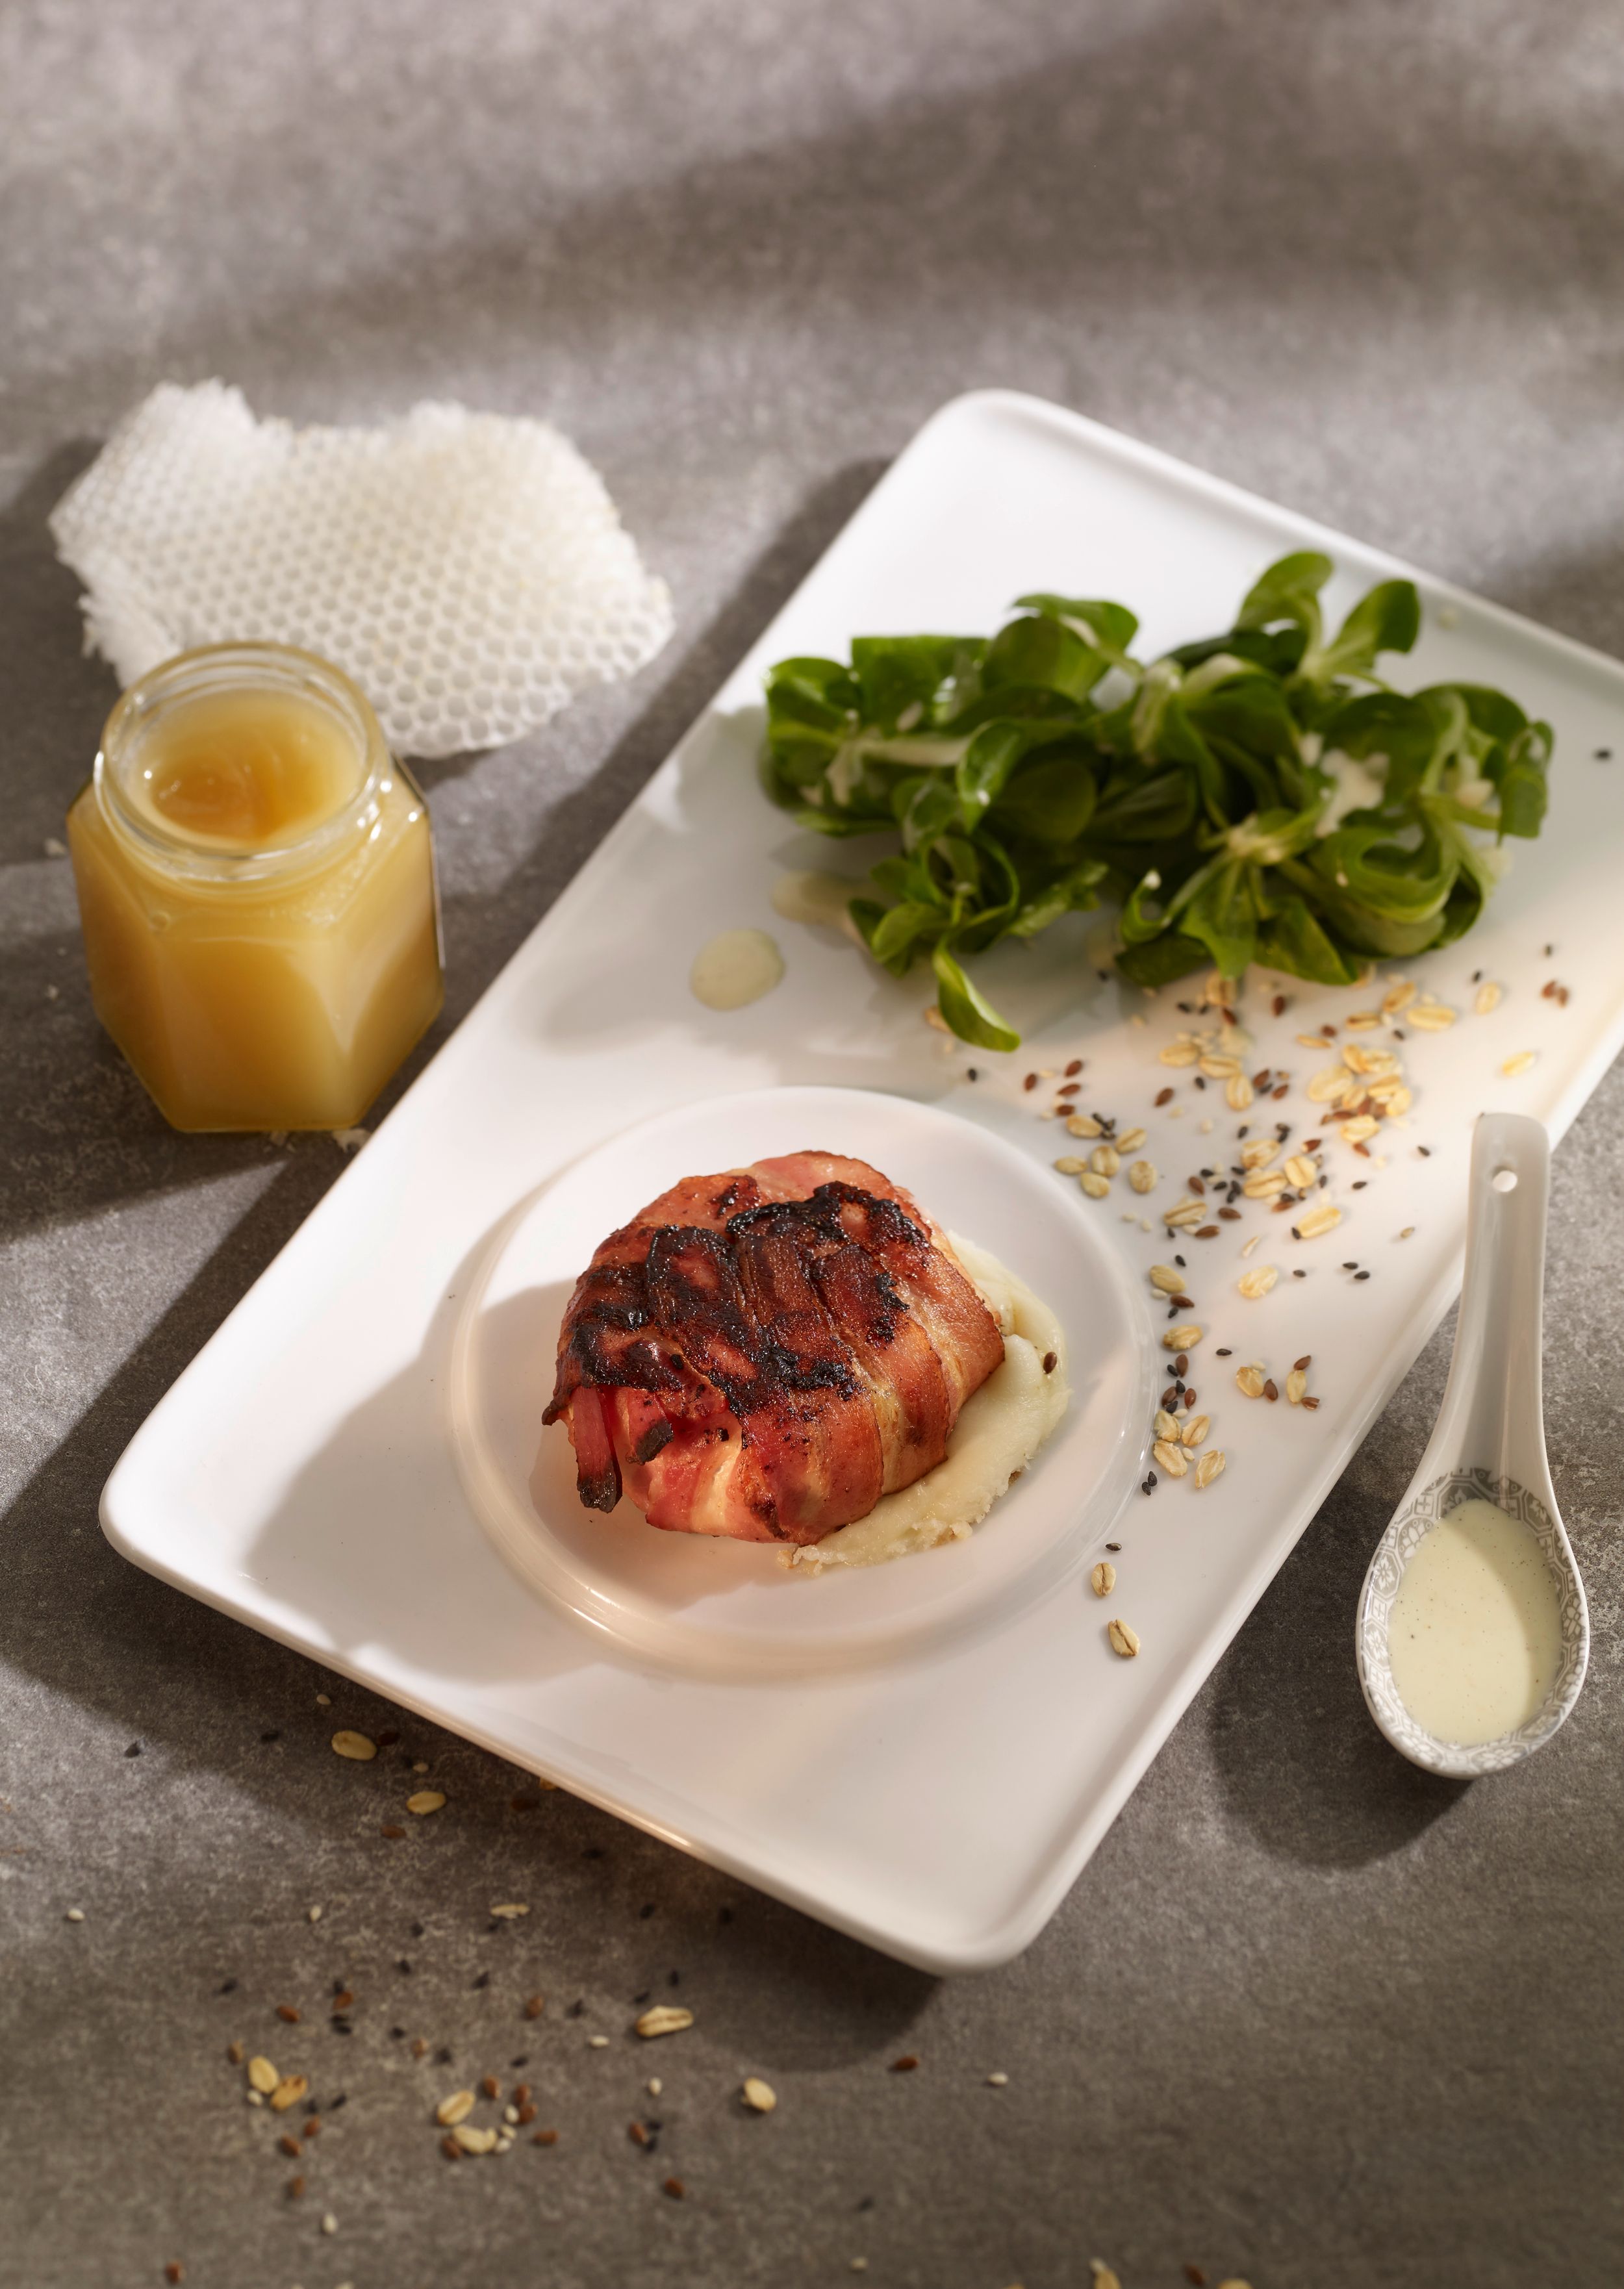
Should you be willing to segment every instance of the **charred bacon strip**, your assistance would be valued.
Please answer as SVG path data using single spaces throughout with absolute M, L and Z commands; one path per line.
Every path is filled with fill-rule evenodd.
M 868 1512 L 883 1493 L 910 1483 L 940 1460 L 964 1401 L 1004 1356 L 996 1325 L 935 1229 L 908 1195 L 864 1162 L 808 1152 L 713 1176 L 684 1179 L 605 1241 L 578 1283 L 561 1332 L 556 1389 L 544 1420 L 568 1420 L 583 1503 L 611 1509 L 622 1488 L 657 1527 L 737 1538 L 810 1542 Z

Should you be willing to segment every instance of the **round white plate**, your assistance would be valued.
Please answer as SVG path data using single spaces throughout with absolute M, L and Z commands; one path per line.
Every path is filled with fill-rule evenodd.
M 525 1582 L 636 1656 L 717 1679 L 803 1676 L 916 1654 L 1063 1587 L 1108 1530 L 1142 1472 L 1156 1372 L 1148 1312 L 1122 1264 L 1059 1178 L 998 1137 L 953 1114 L 890 1095 L 836 1088 L 792 1087 L 708 1099 L 657 1116 L 606 1141 L 519 1205 L 498 1232 L 463 1311 L 453 1349 L 450 1411 L 454 1452 L 472 1507 L 506 1559 Z M 603 1238 L 681 1176 L 731 1168 L 767 1156 L 814 1148 L 863 1158 L 912 1192 L 940 1224 L 991 1250 L 1046 1300 L 1066 1328 L 1072 1395 L 1068 1413 L 1046 1446 L 970 1538 L 873 1567 L 815 1574 L 783 1566 L 778 1548 L 653 1529 L 628 1500 L 608 1517 L 580 1504 L 566 1429 L 540 1424 L 553 1385 L 558 1329 L 575 1280 Z

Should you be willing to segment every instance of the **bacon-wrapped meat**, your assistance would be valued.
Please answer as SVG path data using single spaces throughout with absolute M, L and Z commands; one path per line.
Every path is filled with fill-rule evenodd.
M 869 1512 L 883 1495 L 911 1483 L 940 1461 L 963 1405 L 1004 1358 L 999 1328 L 939 1230 L 908 1194 L 865 1162 L 808 1152 L 678 1184 L 603 1242 L 576 1286 L 561 1331 L 555 1392 L 543 1420 L 567 1421 L 583 1504 L 611 1511 L 624 1490 L 657 1527 L 757 1541 L 809 1543 Z

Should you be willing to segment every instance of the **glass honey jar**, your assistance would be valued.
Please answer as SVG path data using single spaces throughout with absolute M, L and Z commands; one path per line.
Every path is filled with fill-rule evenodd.
M 316 656 L 280 644 L 237 643 L 192 650 L 162 664 L 133 684 L 111 712 L 91 778 L 70 807 L 68 826 L 94 1009 L 170 1123 L 182 1131 L 329 1129 L 352 1127 L 439 1010 L 444 997 L 437 905 L 428 806 L 409 773 L 390 755 L 372 709 L 347 675 Z

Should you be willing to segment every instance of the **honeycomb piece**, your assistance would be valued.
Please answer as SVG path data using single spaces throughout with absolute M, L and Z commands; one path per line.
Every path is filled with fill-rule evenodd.
M 661 649 L 673 626 L 667 586 L 647 573 L 600 477 L 568 441 L 546 424 L 426 402 L 382 428 L 295 427 L 279 419 L 258 422 L 240 392 L 214 380 L 190 388 L 165 383 L 132 411 L 52 514 L 57 551 L 84 582 L 87 648 L 101 650 L 125 685 L 174 652 L 216 642 L 260 639 L 302 646 L 335 662 L 366 692 L 396 752 L 427 758 L 503 744 L 537 728 L 587 687 L 629 675 Z

